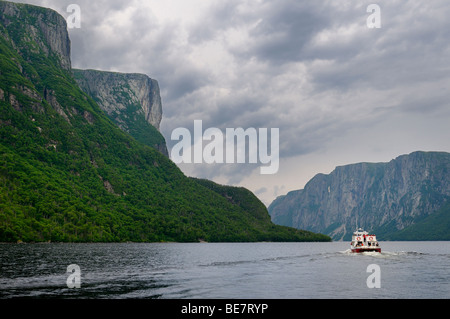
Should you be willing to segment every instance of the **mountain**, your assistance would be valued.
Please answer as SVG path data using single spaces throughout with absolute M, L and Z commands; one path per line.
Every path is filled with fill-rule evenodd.
M 278 197 L 268 208 L 272 221 L 278 224 L 324 233 L 336 240 L 349 240 L 356 227 L 363 227 L 376 233 L 381 240 L 427 240 L 432 239 L 450 240 L 450 218 L 448 206 L 450 197 L 450 154 L 442 152 L 415 152 L 408 155 L 403 155 L 387 163 L 360 163 L 338 167 L 328 175 L 318 174 L 308 182 L 302 190 L 293 191 L 284 196 Z
M 245 189 L 219 185 L 211 182 L 186 177 L 170 159 L 155 149 L 153 143 L 131 136 L 137 132 L 144 133 L 145 126 L 133 127 L 134 122 L 117 113 L 122 129 L 100 105 L 106 101 L 117 101 L 117 96 L 102 95 L 96 100 L 81 90 L 70 62 L 70 41 L 65 20 L 53 10 L 30 5 L 0 1 L 0 242 L 28 242 L 55 241 L 59 242 L 178 241 L 306 241 L 329 240 L 327 236 L 273 224 L 266 210 L 253 194 Z M 123 99 L 126 108 L 134 103 L 135 111 L 125 113 L 140 121 L 144 118 L 147 124 L 157 131 L 158 116 L 148 122 L 152 112 L 137 103 L 131 74 L 129 82 L 123 80 L 122 91 L 135 102 L 128 104 Z M 156 98 L 156 88 L 148 78 L 139 76 L 150 84 L 144 96 Z M 151 109 L 160 114 L 158 103 L 154 102 Z
M 169 156 L 164 138 L 159 131 L 160 124 L 162 117 L 162 104 L 158 82 L 143 74 L 128 74 L 113 72 L 108 72 L 93 70 L 83 70 L 73 69 L 74 77 L 81 89 L 96 101 L 100 107 L 114 123 L 134 137 L 138 141 L 155 148 L 165 155 Z

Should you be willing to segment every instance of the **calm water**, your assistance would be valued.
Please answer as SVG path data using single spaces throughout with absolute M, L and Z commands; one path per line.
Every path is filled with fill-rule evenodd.
M 349 243 L 345 242 L 327 243 L 214 243 L 188 244 L 168 243 L 156 244 L 0 244 L 0 298 L 24 297 L 43 298 L 178 298 L 222 298 L 245 299 L 252 298 L 273 299 L 338 298 L 415 298 L 438 299 L 450 297 L 450 242 L 381 242 L 382 253 L 353 254 L 348 251 Z M 81 268 L 80 288 L 71 289 L 67 288 L 67 265 L 76 264 Z M 367 267 L 373 264 L 380 266 L 380 288 L 368 288 L 367 279 L 372 273 L 367 271 Z

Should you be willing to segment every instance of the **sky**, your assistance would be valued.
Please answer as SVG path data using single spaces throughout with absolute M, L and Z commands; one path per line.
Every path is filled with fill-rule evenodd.
M 146 74 L 159 82 L 163 106 L 162 133 L 166 139 L 170 153 L 177 141 L 170 138 L 176 128 L 186 128 L 193 132 L 194 120 L 202 120 L 203 129 L 217 128 L 225 133 L 226 128 L 279 128 L 279 168 L 276 174 L 260 175 L 260 163 L 196 164 L 178 163 L 185 175 L 209 179 L 222 184 L 247 187 L 268 206 L 276 197 L 304 187 L 318 172 L 328 174 L 337 166 L 360 162 L 387 162 L 401 155 L 417 151 L 450 151 L 450 18 L 450 2 L 446 0 L 352 0 L 275 0 L 271 1 L 255 0 L 129 0 L 24 0 L 16 1 L 52 8 L 68 19 L 73 12 L 66 12 L 70 3 L 80 6 L 81 27 L 69 29 L 72 46 L 72 64 L 74 68 Z M 377 4 L 379 11 L 367 11 L 369 4 Z M 367 20 L 379 22 L 378 27 L 370 28 Z

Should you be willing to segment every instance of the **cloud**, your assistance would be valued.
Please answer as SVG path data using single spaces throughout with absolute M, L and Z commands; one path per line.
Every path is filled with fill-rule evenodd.
M 282 1 L 278 3 L 267 1 L 260 6 L 258 12 L 255 12 L 259 18 L 258 23 L 249 29 L 249 45 L 248 45 L 235 52 L 246 58 L 254 57 L 272 64 L 280 64 L 300 61 L 304 59 L 304 51 L 310 40 L 318 31 L 328 26 L 330 21 L 327 16 L 328 14 L 321 2 L 314 2 Z
M 449 120 L 450 50 L 450 7 L 447 0 L 416 1 L 412 0 L 378 0 L 381 10 L 381 29 L 369 29 L 366 24 L 368 6 L 373 1 L 295 0 L 266 1 L 262 0 L 201 1 L 196 0 L 163 2 L 159 1 L 79 0 L 30 0 L 25 2 L 52 7 L 64 15 L 68 3 L 78 3 L 82 10 L 82 28 L 70 30 L 72 42 L 72 60 L 75 67 L 145 73 L 159 81 L 162 93 L 164 114 L 161 128 L 170 148 L 175 144 L 170 139 L 171 131 L 178 127 L 192 128 L 194 119 L 202 119 L 205 127 L 279 128 L 281 164 L 279 174 L 262 180 L 257 165 L 179 165 L 188 174 L 238 184 L 243 183 L 258 191 L 258 196 L 268 201 L 280 192 L 302 187 L 305 178 L 349 161 L 389 160 L 403 152 L 432 148 L 450 152 L 450 146 L 443 136 L 450 136 Z

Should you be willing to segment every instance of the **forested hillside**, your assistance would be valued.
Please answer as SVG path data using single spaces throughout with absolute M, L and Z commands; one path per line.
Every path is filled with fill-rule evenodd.
M 221 186 L 188 178 L 163 154 L 138 141 L 111 121 L 92 98 L 80 89 L 73 77 L 70 62 L 70 44 L 64 19 L 54 11 L 34 6 L 0 1 L 0 242 L 59 241 L 69 242 L 116 241 L 277 241 L 330 240 L 327 236 L 315 234 L 273 224 L 259 201 L 246 190 L 229 188 L 232 192 L 225 195 Z

